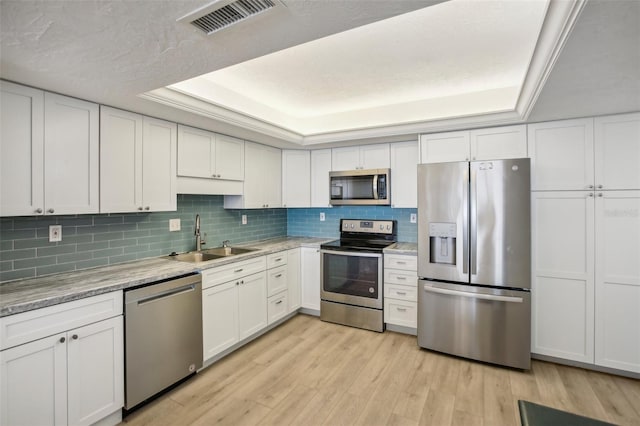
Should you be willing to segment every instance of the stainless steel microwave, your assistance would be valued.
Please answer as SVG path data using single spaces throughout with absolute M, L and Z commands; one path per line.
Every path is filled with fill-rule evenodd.
M 390 169 L 371 169 L 367 170 L 335 171 L 329 173 L 330 181 L 330 203 L 333 205 L 390 205 Z

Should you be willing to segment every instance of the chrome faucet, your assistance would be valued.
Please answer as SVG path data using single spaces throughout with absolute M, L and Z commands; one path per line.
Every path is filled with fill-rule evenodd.
M 222 247 L 225 248 L 229 246 L 230 240 L 224 240 L 222 243 Z
M 196 238 L 196 251 L 201 251 L 202 247 L 202 245 L 206 244 L 206 241 L 203 241 L 201 237 L 200 224 L 200 218 L 199 214 L 196 214 L 195 223 L 195 229 L 194 234 Z

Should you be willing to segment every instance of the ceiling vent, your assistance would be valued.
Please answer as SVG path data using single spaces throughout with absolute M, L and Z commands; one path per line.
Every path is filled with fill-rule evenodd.
M 239 22 L 268 10 L 276 6 L 276 0 L 218 0 L 178 19 L 179 22 L 189 22 L 209 35 Z

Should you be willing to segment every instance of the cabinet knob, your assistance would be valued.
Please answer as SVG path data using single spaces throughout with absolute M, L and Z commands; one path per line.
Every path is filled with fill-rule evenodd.
M 43 211 L 43 209 L 41 208 L 37 208 L 35 211 L 35 213 L 41 214 Z
M 594 197 L 594 194 L 593 193 L 589 193 L 588 196 L 589 197 Z
M 72 339 L 74 340 L 78 340 L 78 336 L 79 337 L 77 334 L 73 334 L 75 335 L 72 335 Z
M 50 208 L 46 211 L 49 213 L 54 213 L 54 209 L 52 208 Z
M 64 343 L 66 340 L 66 338 L 65 337 L 61 337 L 59 340 L 60 343 Z
M 241 282 L 240 280 L 240 284 L 244 284 L 244 283 L 243 279 Z
M 593 189 L 594 187 L 594 185 L 588 185 L 587 188 L 589 189 Z
M 239 284 L 239 280 L 237 283 L 236 281 L 236 286 L 240 285 Z
M 603 185 L 597 185 L 597 189 L 603 189 Z
M 143 207 L 141 206 L 137 208 L 139 209 L 137 210 L 142 211 L 143 209 Z
M 598 196 L 599 197 L 603 197 L 603 193 L 598 193 L 597 197 Z
M 150 206 L 146 206 L 144 209 L 148 211 L 149 209 L 150 211 Z
M 218 173 L 217 178 L 221 178 L 221 175 L 219 174 Z

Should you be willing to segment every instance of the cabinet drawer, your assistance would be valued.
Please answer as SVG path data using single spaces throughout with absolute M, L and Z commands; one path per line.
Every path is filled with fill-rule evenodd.
M 222 266 L 202 271 L 202 289 L 206 288 L 249 275 L 264 271 L 266 268 L 266 260 L 264 255 L 259 257 Z
M 385 268 L 390 268 L 401 269 L 411 271 L 417 271 L 417 256 L 385 254 L 384 257 L 384 264 Z
M 0 346 L 2 350 L 75 328 L 123 314 L 123 295 L 121 290 L 74 301 L 0 318 Z
M 281 252 L 270 254 L 266 256 L 267 258 L 267 269 L 268 269 L 276 267 L 287 264 L 287 252 L 285 251 L 281 251 Z
M 288 300 L 288 296 L 287 291 L 284 291 L 268 298 L 268 306 L 267 310 L 268 316 L 268 324 L 270 324 L 285 316 L 287 313 Z
M 417 326 L 417 302 L 402 301 L 391 299 L 385 299 L 384 313 L 385 323 L 398 325 L 407 327 L 416 328 Z
M 267 272 L 267 295 L 271 296 L 280 292 L 288 289 L 287 282 L 287 270 L 286 265 L 277 268 L 269 269 Z
M 384 269 L 384 284 L 397 284 L 410 286 L 417 287 L 417 275 L 415 271 L 409 271 L 394 269 Z
M 385 298 L 390 298 L 416 302 L 417 300 L 417 287 L 389 284 L 385 281 L 384 288 L 384 294 Z

